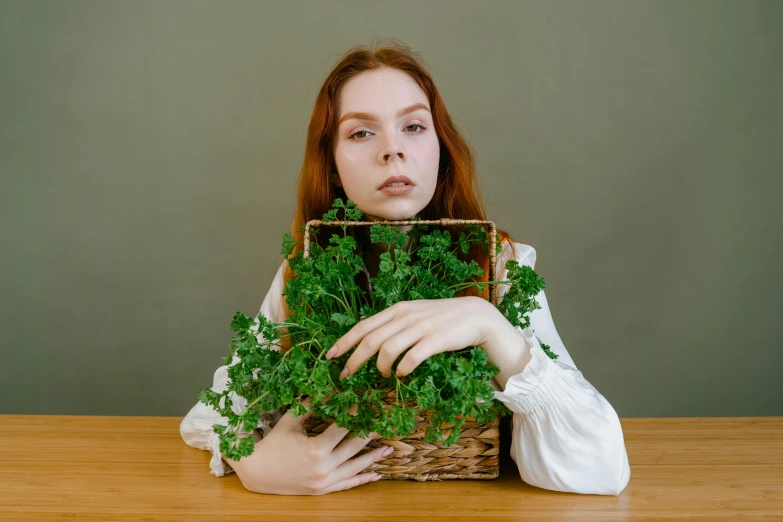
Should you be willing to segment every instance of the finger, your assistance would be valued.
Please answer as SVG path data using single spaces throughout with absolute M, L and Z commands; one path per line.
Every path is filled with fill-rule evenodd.
M 367 467 L 385 458 L 392 453 L 389 447 L 382 446 L 357 457 L 352 458 L 339 466 L 330 474 L 330 478 L 333 477 L 336 482 L 340 482 L 366 470 Z M 389 452 L 385 457 L 383 452 Z
M 385 378 L 391 376 L 392 365 L 399 357 L 403 353 L 419 343 L 428 333 L 428 323 L 417 319 L 418 323 L 414 326 L 408 325 L 382 343 L 382 345 L 378 352 L 377 366 L 379 371 Z M 396 321 L 390 324 L 404 323 L 402 321 Z
M 389 322 L 375 330 L 361 340 L 359 345 L 346 362 L 344 369 L 340 376 L 341 379 L 347 376 L 353 375 L 359 368 L 363 364 L 373 355 L 380 352 L 381 347 L 386 345 L 391 339 L 406 329 L 410 321 L 400 318 Z M 410 346 L 410 344 L 400 349 L 397 355 Z M 396 355 L 389 365 L 395 360 Z
M 315 437 L 315 442 L 320 446 L 327 448 L 329 452 L 333 451 L 337 445 L 341 442 L 350 431 L 349 429 L 337 426 L 336 422 L 331 422 L 329 426 L 320 434 Z M 358 404 L 354 404 L 348 411 L 350 415 L 356 415 Z
M 357 437 L 347 436 L 335 447 L 330 456 L 332 467 L 335 468 L 342 464 L 350 458 L 356 455 L 361 450 L 371 442 L 380 438 L 380 435 L 374 432 L 367 437 Z
M 290 410 L 290 409 L 280 418 L 275 427 L 279 425 L 282 429 L 291 430 L 304 431 L 303 425 L 305 421 L 314 414 L 310 408 L 310 398 L 308 397 L 302 400 L 302 405 L 309 409 L 306 413 L 298 417 L 294 417 Z M 326 401 L 325 398 L 322 403 Z
M 409 374 L 425 360 L 435 354 L 457 349 L 443 344 L 443 339 L 432 336 L 425 337 L 408 351 L 397 366 L 396 375 L 401 377 Z
M 356 475 L 348 479 L 341 481 L 330 486 L 323 491 L 324 494 L 338 491 L 347 490 L 363 484 L 376 481 L 380 479 L 381 475 L 373 472 L 370 472 Z
M 392 320 L 397 310 L 393 310 L 396 305 L 393 306 L 357 323 L 346 334 L 341 337 L 327 353 L 326 358 L 329 359 L 343 355 L 362 340 L 369 333 Z

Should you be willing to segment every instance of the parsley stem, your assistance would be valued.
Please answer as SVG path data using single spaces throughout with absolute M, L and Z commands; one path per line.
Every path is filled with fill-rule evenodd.
M 479 282 L 469 282 L 465 283 L 460 283 L 448 287 L 456 292 L 464 288 L 473 287 L 477 287 Z M 486 284 L 498 284 L 509 283 L 509 281 L 489 281 L 481 283 Z
M 405 295 L 407 294 L 408 288 L 411 284 L 416 278 L 417 277 L 411 276 L 403 289 L 402 294 Z M 412 250 L 411 254 L 411 258 L 412 260 L 417 253 L 420 248 L 417 248 Z
M 351 311 L 351 307 L 349 307 L 345 301 L 334 295 L 327 292 L 323 294 L 332 297 L 340 302 L 343 306 L 345 311 Z
M 418 397 L 419 393 L 414 390 L 408 386 L 402 381 L 400 377 L 395 374 L 396 379 L 398 383 L 409 390 L 415 395 Z

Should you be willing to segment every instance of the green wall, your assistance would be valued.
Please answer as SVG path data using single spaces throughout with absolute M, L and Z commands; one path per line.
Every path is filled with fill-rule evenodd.
M 229 351 L 231 316 L 238 310 L 256 313 L 277 267 L 281 237 L 290 224 L 309 114 L 320 82 L 343 50 L 376 37 L 398 38 L 422 53 L 451 112 L 475 150 L 490 219 L 536 249 L 556 327 L 578 367 L 623 417 L 783 415 L 781 310 L 783 118 L 783 1 L 419 2 L 12 1 L 0 1 L 0 305 L 0 413 L 184 416 Z

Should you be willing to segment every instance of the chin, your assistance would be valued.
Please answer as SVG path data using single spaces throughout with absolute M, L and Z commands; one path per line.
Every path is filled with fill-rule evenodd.
M 392 204 L 378 208 L 374 208 L 375 212 L 368 210 L 367 213 L 380 219 L 393 221 L 400 220 L 404 220 L 415 217 L 424 207 L 408 202 L 392 202 Z

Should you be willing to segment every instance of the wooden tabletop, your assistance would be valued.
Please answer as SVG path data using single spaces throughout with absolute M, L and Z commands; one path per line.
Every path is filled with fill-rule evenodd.
M 630 483 L 620 496 L 584 495 L 549 491 L 527 485 L 520 478 L 514 463 L 501 451 L 501 476 L 493 480 L 452 480 L 433 482 L 384 480 L 345 491 L 318 496 L 284 496 L 255 494 L 245 490 L 235 473 L 218 478 L 209 473 L 210 452 L 189 448 L 179 436 L 180 417 L 123 417 L 0 415 L 0 520 L 102 520 L 190 521 L 203 520 L 313 521 L 470 520 L 640 520 L 644 519 L 669 520 L 697 516 L 704 520 L 783 520 L 783 417 L 622 419 L 631 470 Z

